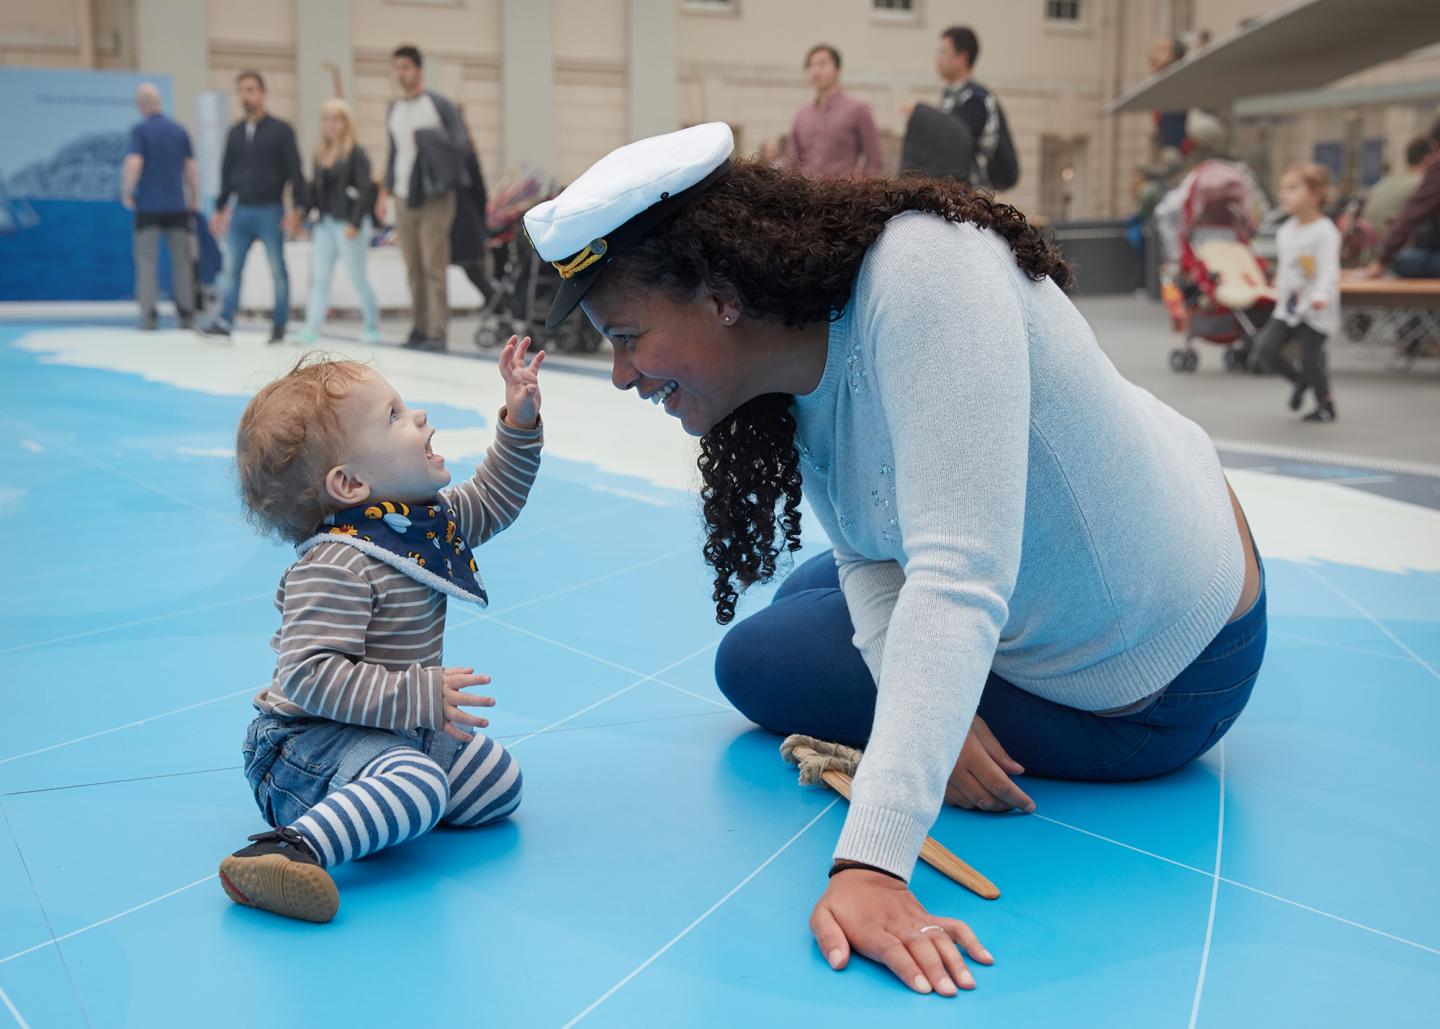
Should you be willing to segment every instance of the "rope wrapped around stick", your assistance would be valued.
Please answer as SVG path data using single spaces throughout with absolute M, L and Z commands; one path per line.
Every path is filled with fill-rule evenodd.
M 824 785 L 823 772 L 833 769 L 853 778 L 863 752 L 857 748 L 794 733 L 781 743 L 781 755 L 784 760 L 798 766 L 800 784 L 805 786 Z
M 851 781 L 864 754 L 861 750 L 842 744 L 794 733 L 783 741 L 780 748 L 782 759 L 798 767 L 800 785 L 828 785 L 846 799 L 850 799 Z M 920 858 L 949 878 L 985 899 L 997 899 L 1001 892 L 993 883 L 932 838 L 927 835 L 920 853 Z

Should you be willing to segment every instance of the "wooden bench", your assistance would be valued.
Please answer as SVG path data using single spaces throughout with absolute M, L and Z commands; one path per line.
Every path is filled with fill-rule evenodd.
M 1408 365 L 1421 356 L 1440 356 L 1440 279 L 1366 278 L 1342 277 L 1340 287 L 1343 330 L 1349 339 L 1363 346 L 1392 351 Z

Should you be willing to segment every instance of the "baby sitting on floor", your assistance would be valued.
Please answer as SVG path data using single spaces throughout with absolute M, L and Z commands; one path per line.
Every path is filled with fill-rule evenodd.
M 526 363 L 530 341 L 511 338 L 498 359 L 506 393 L 494 442 L 472 478 L 452 488 L 444 459 L 430 447 L 434 432 L 423 410 L 408 408 L 386 380 L 359 362 L 302 359 L 289 374 L 261 389 L 245 410 L 238 430 L 237 462 L 244 507 L 260 529 L 296 544 L 298 558 L 284 573 L 275 599 L 283 620 L 271 644 L 279 654 L 272 682 L 253 700 L 258 712 L 244 742 L 245 774 L 270 830 L 250 837 L 253 844 L 222 860 L 218 879 L 235 902 L 309 921 L 328 922 L 338 909 L 339 894 L 327 870 L 447 824 L 478 827 L 505 819 L 521 802 L 521 769 L 503 747 L 480 732 L 489 721 L 462 709 L 493 706 L 494 700 L 465 691 L 491 682 L 471 669 L 441 665 L 447 598 L 487 603 L 471 550 L 515 521 L 538 471 L 542 437 L 538 375 L 544 351 Z

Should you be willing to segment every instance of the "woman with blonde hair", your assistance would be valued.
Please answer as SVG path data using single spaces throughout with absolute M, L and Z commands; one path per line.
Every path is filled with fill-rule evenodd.
M 357 142 L 352 113 L 344 100 L 332 97 L 322 106 L 322 138 L 316 152 L 310 195 L 310 213 L 312 220 L 312 253 L 311 286 L 305 325 L 297 340 L 308 345 L 317 341 L 328 310 L 333 269 L 338 256 L 344 259 L 348 275 L 361 301 L 363 317 L 362 342 L 379 342 L 378 307 L 365 272 L 366 252 L 373 229 L 369 214 L 374 202 L 374 186 L 371 175 L 371 164 L 363 148 Z

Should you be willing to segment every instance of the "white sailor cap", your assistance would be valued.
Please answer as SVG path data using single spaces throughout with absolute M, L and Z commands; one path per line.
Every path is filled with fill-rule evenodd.
M 578 304 L 613 257 L 638 244 L 656 226 L 727 174 L 734 147 L 733 135 L 727 124 L 717 122 L 700 125 L 622 146 L 595 163 L 556 197 L 537 205 L 524 215 L 525 232 L 540 257 L 554 265 L 562 279 L 545 326 L 555 329 Z

